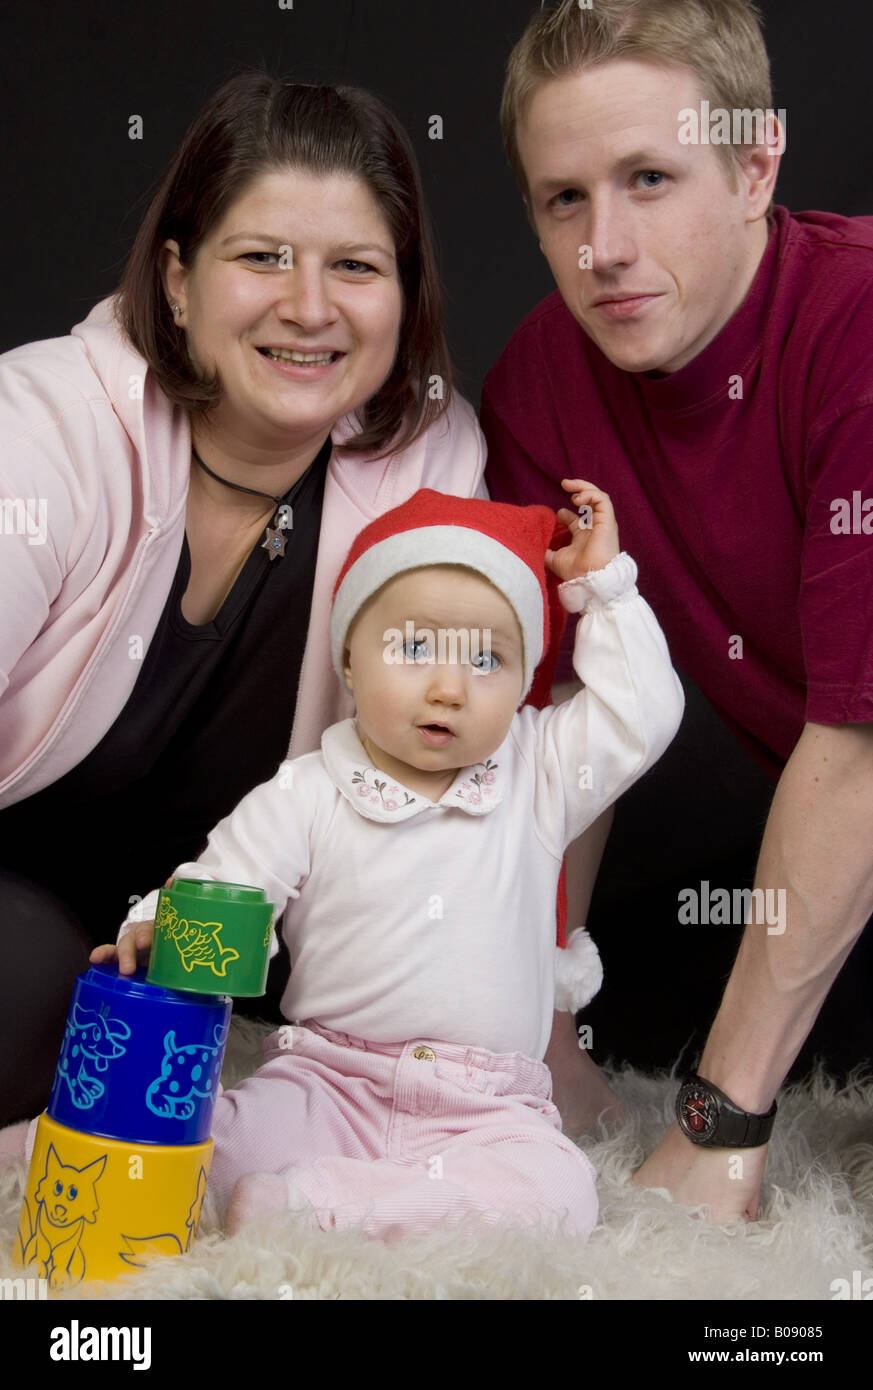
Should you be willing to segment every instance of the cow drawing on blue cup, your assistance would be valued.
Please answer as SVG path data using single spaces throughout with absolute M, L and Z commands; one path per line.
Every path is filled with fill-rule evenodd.
M 213 1030 L 214 1046 L 201 1043 L 178 1045 L 173 1029 L 164 1036 L 164 1055 L 159 1076 L 152 1081 L 146 1092 L 146 1105 L 156 1115 L 185 1119 L 191 1118 L 196 1108 L 196 1100 L 214 1099 L 217 1092 L 228 1028 L 217 1024 Z

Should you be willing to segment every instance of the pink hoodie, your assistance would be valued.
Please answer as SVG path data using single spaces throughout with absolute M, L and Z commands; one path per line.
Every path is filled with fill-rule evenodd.
M 70 336 L 26 344 L 0 357 L 0 808 L 22 800 L 62 777 L 95 747 L 127 702 L 171 586 L 183 540 L 191 447 L 188 415 L 169 401 L 114 320 L 112 296 L 96 305 Z M 471 406 L 457 396 L 446 415 L 410 448 L 375 462 L 371 455 L 332 457 L 328 465 L 310 619 L 288 757 L 316 750 L 324 729 L 353 713 L 352 699 L 332 670 L 329 646 L 330 594 L 351 542 L 366 524 L 422 487 L 462 496 L 488 496 L 482 481 L 486 449 Z M 333 429 L 333 443 L 340 443 L 354 431 L 348 418 Z

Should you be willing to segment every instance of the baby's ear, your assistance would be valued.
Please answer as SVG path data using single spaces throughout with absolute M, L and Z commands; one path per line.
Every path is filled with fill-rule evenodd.
M 345 682 L 349 691 L 353 693 L 353 686 L 350 662 L 350 649 L 345 647 L 343 653 L 343 666 Z

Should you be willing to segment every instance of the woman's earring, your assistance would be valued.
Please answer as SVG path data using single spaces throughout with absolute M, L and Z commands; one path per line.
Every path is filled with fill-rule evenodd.
M 177 303 L 173 302 L 171 306 L 172 311 L 175 317 L 179 316 L 182 311 L 180 307 Z

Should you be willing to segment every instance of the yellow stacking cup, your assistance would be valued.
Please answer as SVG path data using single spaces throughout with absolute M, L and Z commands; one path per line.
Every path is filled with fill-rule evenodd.
M 59 1124 L 44 1113 L 39 1120 L 14 1255 L 17 1266 L 36 1266 L 39 1277 L 47 1278 L 51 1290 L 70 1288 L 85 1280 L 111 1280 L 140 1267 L 152 1256 L 183 1253 L 189 1249 L 196 1231 L 212 1156 L 212 1139 L 195 1145 L 168 1146 L 126 1142 L 89 1135 Z

